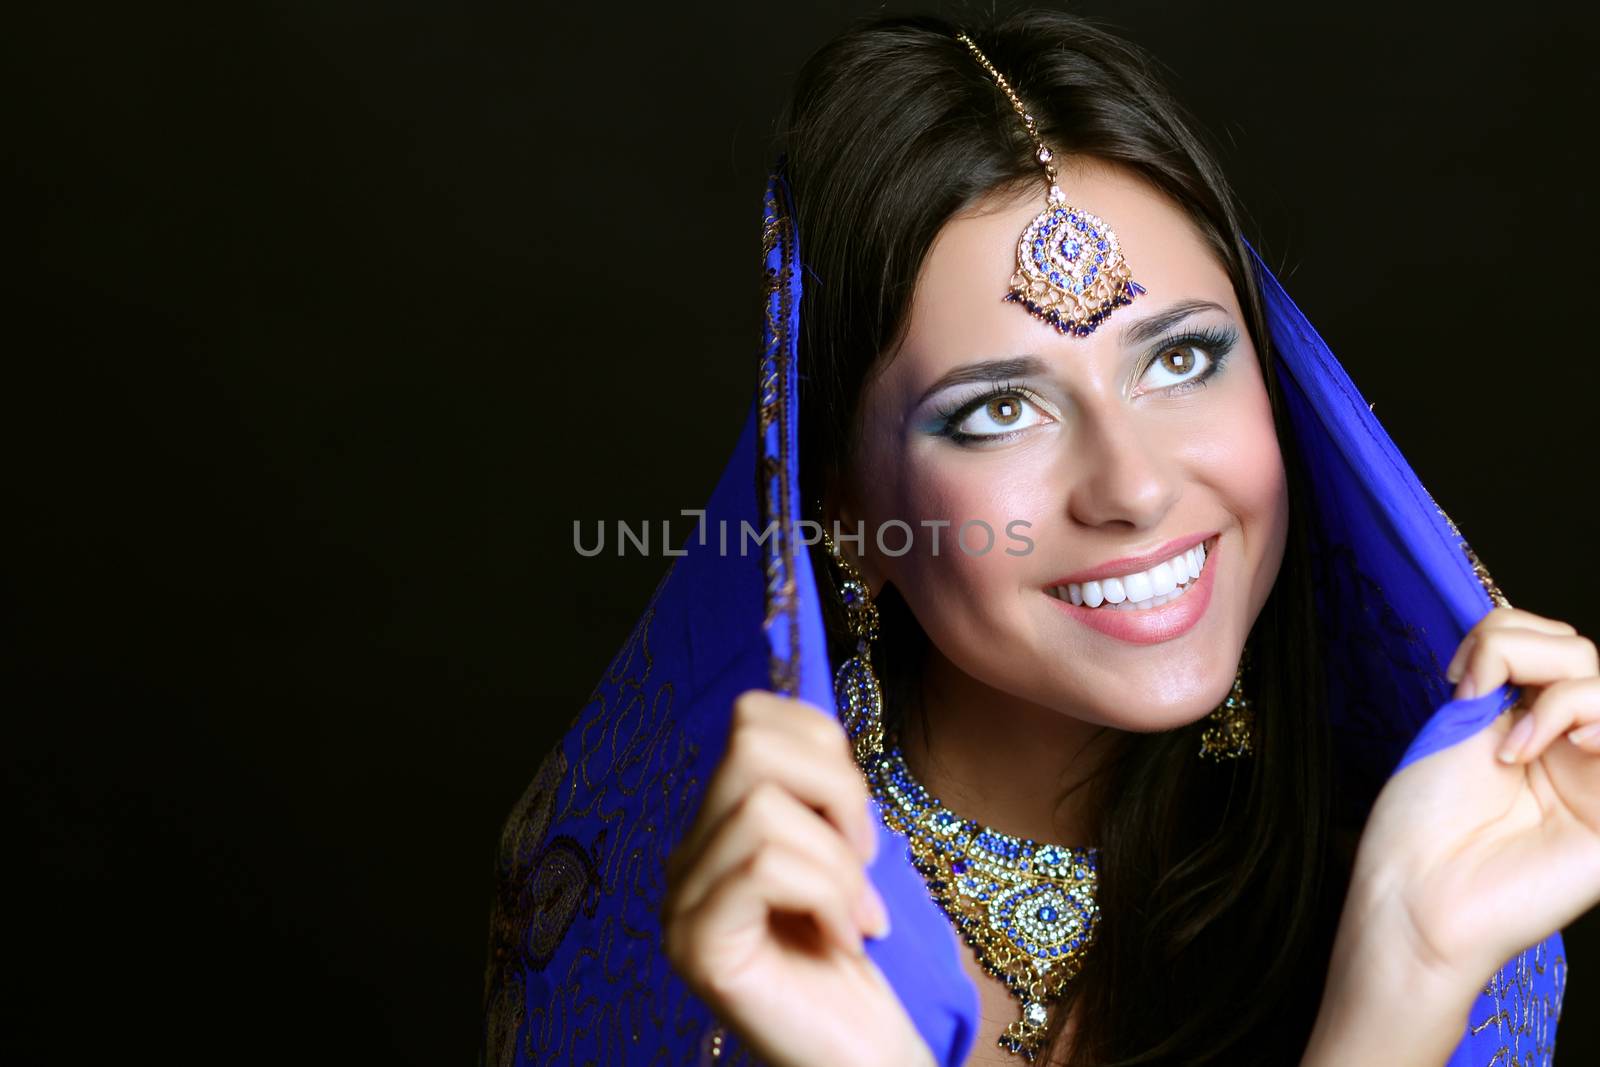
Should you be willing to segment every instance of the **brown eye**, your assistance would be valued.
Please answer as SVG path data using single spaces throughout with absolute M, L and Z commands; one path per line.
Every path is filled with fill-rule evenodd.
M 945 432 L 959 442 L 972 442 L 984 439 L 1002 440 L 1052 420 L 1041 408 L 1036 399 L 1022 389 L 996 393 L 986 398 L 973 400 L 970 408 L 964 408 L 947 423 Z
M 1217 358 L 1205 344 L 1179 343 L 1162 350 L 1148 366 L 1144 374 L 1144 382 L 1147 388 L 1157 389 L 1198 384 L 1210 375 Z
M 988 402 L 986 409 L 988 415 L 997 425 L 1006 426 L 1011 424 L 1021 417 L 1023 409 L 1019 400 L 1014 397 L 998 397 Z
M 1186 348 L 1175 348 L 1167 350 L 1160 358 L 1163 368 L 1171 373 L 1181 376 L 1189 373 L 1197 363 L 1192 349 Z

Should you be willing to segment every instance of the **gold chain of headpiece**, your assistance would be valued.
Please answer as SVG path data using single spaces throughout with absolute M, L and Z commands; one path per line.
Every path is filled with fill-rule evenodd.
M 1006 79 L 987 57 L 965 33 L 958 33 L 957 37 L 969 50 L 981 66 L 996 82 L 1022 121 L 1029 136 L 1036 148 L 1036 157 L 1044 168 L 1053 187 L 1057 182 L 1057 176 L 1053 161 L 1053 153 L 1043 142 L 1038 133 L 1035 120 Z

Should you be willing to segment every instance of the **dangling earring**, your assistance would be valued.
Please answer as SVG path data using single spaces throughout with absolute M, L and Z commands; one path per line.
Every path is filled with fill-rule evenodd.
M 1243 680 L 1247 651 L 1241 660 L 1229 694 L 1222 703 L 1207 716 L 1207 724 L 1202 733 L 1199 755 L 1218 762 L 1247 756 L 1252 753 L 1251 732 L 1254 715 L 1252 702 L 1243 694 Z
M 857 640 L 856 652 L 839 667 L 834 680 L 834 690 L 841 720 L 852 744 L 857 762 L 864 767 L 871 767 L 883 753 L 882 690 L 871 665 L 870 643 L 879 636 L 879 616 L 865 579 L 837 547 L 830 536 L 824 531 L 823 543 L 841 576 L 837 589 L 845 608 L 848 633 Z

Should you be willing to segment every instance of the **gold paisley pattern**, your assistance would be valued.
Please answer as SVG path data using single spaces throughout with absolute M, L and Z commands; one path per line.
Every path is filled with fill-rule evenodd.
M 502 831 L 497 870 L 497 894 L 491 914 L 491 931 L 485 993 L 485 1060 L 508 1067 L 515 1062 L 516 1045 L 525 1012 L 525 978 L 531 955 L 547 960 L 576 913 L 578 903 L 593 884 L 593 871 L 579 850 L 575 856 L 570 850 L 574 843 L 564 843 L 546 867 L 545 836 L 551 821 L 555 792 L 568 768 L 560 746 L 548 753 Z
M 668 569 L 641 618 L 559 746 L 547 755 L 501 834 L 486 983 L 482 1064 L 499 1066 L 517 1063 L 686 1063 L 684 1051 L 707 1023 L 708 1013 L 673 973 L 660 950 L 657 918 L 664 889 L 666 851 L 686 830 L 703 785 L 693 770 L 700 751 L 674 720 L 672 682 L 654 679 L 650 634 L 656 604 L 674 572 Z M 567 938 L 581 926 L 581 941 L 574 952 Z

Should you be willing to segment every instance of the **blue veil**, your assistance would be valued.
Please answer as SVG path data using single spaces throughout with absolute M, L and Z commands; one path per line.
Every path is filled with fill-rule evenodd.
M 661 950 L 660 910 L 668 852 L 691 824 L 705 783 L 723 754 L 734 697 L 748 688 L 766 688 L 835 709 L 818 589 L 801 539 L 798 467 L 797 334 L 802 291 L 798 241 L 786 185 L 775 175 L 766 188 L 763 219 L 766 319 L 757 390 L 746 422 L 709 502 L 585 706 L 542 762 L 504 828 L 497 864 L 481 1062 L 488 1064 L 689 1064 L 751 1060 L 731 1037 L 712 1059 L 716 1019 L 674 973 Z M 1453 701 L 1443 670 L 1464 633 L 1502 597 L 1457 530 L 1426 492 L 1329 350 L 1254 251 L 1278 374 L 1313 493 L 1317 607 L 1331 623 L 1326 653 L 1337 770 L 1343 779 L 1375 787 L 1410 762 L 1465 738 L 1492 722 L 1510 698 L 1506 688 L 1470 701 Z M 875 819 L 881 846 L 870 875 L 894 914 L 892 933 L 867 946 L 942 1065 L 960 1067 L 976 1039 L 978 993 L 960 965 L 958 939 L 892 834 Z M 1550 1063 L 1567 971 L 1559 932 L 1507 961 L 1484 986 L 1448 1067 Z

